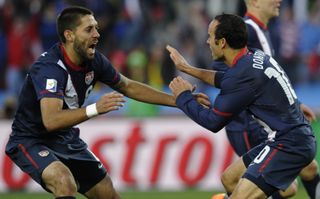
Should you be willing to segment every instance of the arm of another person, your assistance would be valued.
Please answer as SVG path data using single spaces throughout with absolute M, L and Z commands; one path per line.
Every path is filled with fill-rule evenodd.
M 303 113 L 309 122 L 311 122 L 316 121 L 316 117 L 315 113 L 310 109 L 312 108 L 310 108 L 306 105 L 301 103 L 300 106 L 300 108 Z
M 179 70 L 190 75 L 203 81 L 207 83 L 208 84 L 215 86 L 214 81 L 215 83 L 215 77 L 216 71 L 214 70 L 208 70 L 195 67 L 190 65 L 178 51 L 174 48 L 168 45 L 167 47 L 166 47 L 170 54 L 170 56 L 172 60 L 177 68 Z
M 122 75 L 121 75 L 119 83 L 113 86 L 114 89 L 122 93 L 126 96 L 135 100 L 147 103 L 170 106 L 174 107 L 176 106 L 174 97 L 171 95 L 153 88 L 152 87 L 140 82 L 132 80 Z
M 177 106 L 188 116 L 197 123 L 204 127 L 213 132 L 217 132 L 220 130 L 233 119 L 234 116 L 239 114 L 251 101 L 254 95 L 252 90 L 245 86 L 233 88 L 226 90 L 224 90 L 223 94 L 220 93 L 215 100 L 215 102 L 212 109 L 206 108 L 202 106 L 192 97 L 191 92 L 192 87 L 190 83 L 180 77 L 177 77 L 171 82 L 169 86 L 174 95 L 176 99 Z
M 60 129 L 71 127 L 85 121 L 94 116 L 112 111 L 117 110 L 123 105 L 124 100 L 123 95 L 115 92 L 111 92 L 104 95 L 94 104 L 90 105 L 86 107 L 74 109 L 63 109 L 63 100 L 58 98 L 53 98 L 45 97 L 40 100 L 40 104 L 42 119 L 44 125 L 46 129 L 50 132 Z

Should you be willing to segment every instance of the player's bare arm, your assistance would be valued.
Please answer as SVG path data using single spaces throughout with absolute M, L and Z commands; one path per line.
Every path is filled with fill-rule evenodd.
M 175 102 L 173 96 L 166 93 L 153 88 L 152 87 L 142 83 L 130 79 L 122 75 L 121 74 L 121 79 L 119 83 L 113 87 L 116 90 L 122 93 L 126 96 L 133 99 L 143 102 L 160 105 L 175 106 Z
M 116 110 L 123 106 L 124 100 L 123 95 L 115 92 L 111 92 L 104 95 L 94 104 L 89 106 L 95 107 L 96 114 L 95 112 L 90 116 L 88 113 L 87 107 L 80 108 L 76 109 L 63 109 L 63 100 L 56 98 L 44 98 L 40 101 L 42 120 L 44 125 L 49 132 L 73 126 L 78 124 L 89 119 L 90 117 L 101 114 Z
M 155 104 L 160 105 L 172 106 L 175 107 L 176 105 L 174 96 L 170 95 L 167 93 L 158 90 L 151 87 L 147 85 L 130 79 L 122 75 L 121 74 L 121 79 L 119 83 L 113 87 L 116 90 L 133 99 L 143 102 Z M 193 94 L 197 101 L 204 106 L 210 107 L 209 106 L 211 105 L 209 97 L 203 93 L 196 93 L 194 94 Z
M 174 48 L 169 45 L 166 46 L 168 47 L 166 47 L 170 54 L 170 57 L 174 63 L 177 69 L 192 76 L 201 80 L 209 84 L 214 86 L 214 82 L 216 71 L 212 70 L 208 70 L 195 67 L 190 65 L 178 51 Z

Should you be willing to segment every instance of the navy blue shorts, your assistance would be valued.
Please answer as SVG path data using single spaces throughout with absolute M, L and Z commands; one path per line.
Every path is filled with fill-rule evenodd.
M 29 175 L 46 190 L 48 191 L 41 177 L 44 169 L 50 164 L 55 161 L 60 161 L 69 168 L 73 175 L 78 186 L 78 192 L 84 194 L 105 177 L 107 172 L 105 168 L 99 160 L 95 157 L 91 151 L 87 149 L 87 145 L 79 138 L 79 140 L 75 141 L 71 144 L 59 144 L 55 145 L 51 144 L 47 145 L 36 139 L 31 138 L 23 139 L 16 139 L 10 138 L 6 147 L 6 153 L 16 165 L 18 165 L 20 169 Z
M 314 135 L 307 135 L 297 132 L 292 132 L 278 138 L 274 141 L 268 141 L 257 146 L 248 152 L 243 156 L 243 160 L 247 168 L 247 169 L 243 177 L 246 178 L 254 183 L 268 196 L 278 190 L 286 190 L 299 174 L 302 168 L 306 166 L 314 159 L 316 151 L 316 143 Z
M 257 128 L 253 130 L 235 131 L 226 129 L 226 134 L 231 145 L 234 150 L 238 156 L 242 156 L 243 155 L 251 149 L 260 144 L 266 141 L 268 136 L 266 132 L 261 128 Z
M 234 118 L 233 119 L 225 128 L 228 139 L 235 152 L 236 152 L 238 156 L 241 156 L 251 149 L 267 140 L 268 136 L 267 132 L 264 129 L 258 122 L 254 120 L 251 114 L 246 111 L 242 111 L 241 113 Z

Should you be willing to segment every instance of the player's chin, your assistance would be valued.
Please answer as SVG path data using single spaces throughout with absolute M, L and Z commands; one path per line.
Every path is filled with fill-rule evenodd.
M 274 17 L 278 17 L 280 14 L 280 10 L 277 8 L 274 12 Z
M 96 51 L 94 48 L 88 48 L 87 53 L 87 58 L 89 59 L 93 59 L 94 57 L 94 55 Z
M 93 60 L 94 58 L 94 54 L 91 54 L 86 57 L 90 60 Z
M 94 51 L 91 51 L 87 52 L 87 59 L 91 60 L 94 59 L 94 55 L 95 55 Z

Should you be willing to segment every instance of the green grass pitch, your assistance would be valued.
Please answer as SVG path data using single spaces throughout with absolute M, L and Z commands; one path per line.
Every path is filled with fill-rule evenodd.
M 136 191 L 130 191 L 122 192 L 120 193 L 122 198 L 123 199 L 196 199 L 194 198 L 201 199 L 210 199 L 214 192 L 203 191 L 195 190 L 186 190 L 188 191 L 174 192 L 168 192 L 150 191 L 146 192 Z M 16 192 L 12 193 L 0 193 L 0 198 L 3 199 L 52 199 L 55 198 L 51 195 L 47 193 L 31 193 L 19 192 Z M 301 186 L 300 187 L 298 194 L 294 197 L 291 199 L 303 199 L 307 198 L 306 194 Z M 78 194 L 77 199 L 84 199 L 86 198 Z M 220 192 L 215 192 L 218 193 Z

